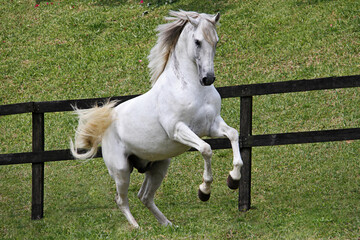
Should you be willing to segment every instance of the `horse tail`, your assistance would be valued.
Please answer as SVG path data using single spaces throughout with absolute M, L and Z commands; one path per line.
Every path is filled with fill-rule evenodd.
M 103 136 L 105 132 L 114 120 L 114 114 L 113 109 L 116 105 L 118 101 L 110 101 L 100 107 L 96 105 L 95 107 L 88 109 L 79 109 L 75 106 L 73 107 L 75 112 L 78 116 L 79 122 L 77 129 L 75 133 L 75 145 L 71 138 L 70 142 L 70 149 L 73 156 L 77 159 L 82 159 L 93 158 L 97 152 L 98 146 L 101 142 Z M 78 153 L 77 149 L 85 149 L 88 150 L 84 153 Z

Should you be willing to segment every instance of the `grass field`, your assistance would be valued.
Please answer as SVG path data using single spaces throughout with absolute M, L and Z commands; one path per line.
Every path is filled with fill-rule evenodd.
M 222 14 L 218 31 L 220 39 L 215 62 L 217 80 L 214 85 L 221 86 L 360 74 L 360 2 L 355 0 L 238 1 L 153 0 L 149 1 L 93 0 L 39 2 L 26 0 L 14 1 L 2 0 L 0 6 L 0 105 L 32 101 L 42 101 L 102 97 L 144 93 L 150 88 L 147 56 L 156 39 L 155 27 L 163 22 L 169 10 L 179 9 Z M 50 163 L 45 164 L 45 218 L 38 221 L 30 221 L 31 195 L 31 165 L 0 166 L 0 239 L 358 239 L 360 235 L 360 141 L 341 142 L 253 148 L 252 195 L 252 209 L 245 213 L 237 211 L 237 191 L 230 191 L 226 185 L 226 178 L 231 167 L 232 154 L 230 150 L 214 150 L 213 165 L 214 182 L 210 201 L 205 203 L 198 200 L 196 192 L 202 178 L 203 161 L 199 153 L 186 153 L 173 159 L 168 174 L 156 196 L 156 204 L 176 226 L 165 228 L 158 225 L 155 219 L 136 197 L 144 176 L 135 171 L 132 175 L 129 196 L 132 213 L 142 228 L 138 230 L 131 229 L 114 202 L 115 187 L 101 159 Z M 257 134 L 360 127 L 360 89 L 342 89 L 270 96 L 254 97 L 253 133 Z M 31 114 L 0 117 L 0 154 L 31 151 Z M 70 113 L 53 113 L 45 115 L 45 149 L 49 150 L 66 148 L 76 126 L 76 118 Z M 222 117 L 233 127 L 239 128 L 239 99 L 227 99 L 223 101 Z

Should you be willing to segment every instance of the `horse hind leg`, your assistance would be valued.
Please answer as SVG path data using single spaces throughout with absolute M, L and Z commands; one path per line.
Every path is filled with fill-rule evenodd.
M 131 214 L 129 206 L 128 197 L 128 189 L 130 181 L 130 170 L 120 170 L 115 173 L 115 175 L 114 179 L 116 184 L 116 188 L 117 192 L 115 197 L 115 201 L 122 212 L 128 221 L 133 227 L 138 228 L 139 226 L 132 214 Z
M 139 192 L 138 197 L 142 202 L 150 211 L 155 217 L 160 224 L 165 226 L 172 225 L 172 224 L 158 208 L 154 202 L 154 196 L 156 191 L 160 186 L 167 172 L 168 167 L 170 163 L 170 159 L 165 160 L 153 162 L 150 168 L 146 171 L 145 175 L 145 179 Z
M 128 197 L 128 190 L 130 182 L 130 176 L 132 168 L 122 150 L 121 145 L 114 145 L 115 140 L 110 137 L 103 139 L 102 146 L 102 150 L 104 161 L 108 169 L 110 176 L 114 179 L 116 186 L 116 192 L 115 201 L 122 212 L 128 221 L 133 227 L 138 228 L 139 226 L 135 219 L 130 211 Z

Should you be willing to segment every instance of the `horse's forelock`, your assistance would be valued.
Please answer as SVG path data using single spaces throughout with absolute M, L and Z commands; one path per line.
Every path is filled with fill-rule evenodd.
M 216 42 L 217 44 L 218 39 L 217 37 L 215 25 L 210 21 L 205 21 L 202 26 L 202 30 L 204 38 L 207 42 L 214 46 L 215 46 Z

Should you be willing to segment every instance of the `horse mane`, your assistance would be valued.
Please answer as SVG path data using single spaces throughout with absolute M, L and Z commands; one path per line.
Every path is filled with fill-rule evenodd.
M 160 25 L 156 29 L 158 38 L 155 46 L 152 48 L 148 57 L 149 61 L 149 65 L 151 77 L 150 82 L 154 85 L 157 80 L 160 76 L 164 70 L 169 59 L 171 53 L 175 46 L 182 31 L 186 24 L 189 20 L 189 17 L 196 19 L 200 16 L 204 17 L 210 21 L 211 16 L 206 14 L 201 14 L 194 12 L 185 11 L 179 10 L 181 11 L 170 11 L 169 14 L 172 17 L 166 17 L 165 20 L 168 21 L 172 21 L 172 22 Z

